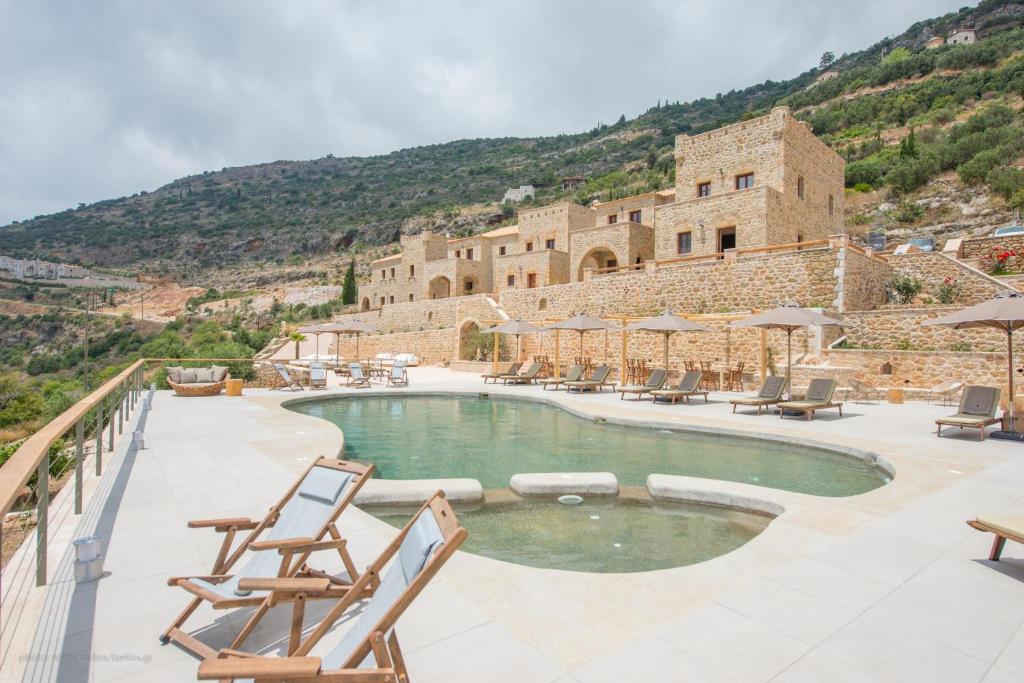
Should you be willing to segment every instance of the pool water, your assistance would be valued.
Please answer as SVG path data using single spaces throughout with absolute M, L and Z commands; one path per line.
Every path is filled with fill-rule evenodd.
M 456 509 L 459 520 L 469 533 L 464 550 L 496 559 L 536 567 L 579 571 L 617 573 L 657 570 L 693 564 L 730 552 L 760 533 L 770 523 L 771 517 L 747 512 L 687 503 L 664 503 L 645 497 L 620 496 L 616 498 L 590 497 L 581 505 L 564 505 L 551 498 L 502 500 L 471 509 Z M 412 511 L 381 507 L 367 510 L 397 528 L 407 523 Z
M 375 463 L 380 478 L 405 479 L 466 477 L 478 479 L 485 489 L 505 488 L 514 473 L 612 471 L 622 486 L 643 486 L 649 473 L 681 475 L 740 482 L 823 496 L 851 496 L 875 489 L 889 481 L 889 475 L 880 468 L 857 458 L 794 444 L 757 439 L 604 424 L 580 418 L 558 408 L 538 402 L 470 396 L 421 396 L 387 397 L 337 397 L 294 404 L 289 409 L 331 421 L 342 429 L 345 439 L 345 458 Z

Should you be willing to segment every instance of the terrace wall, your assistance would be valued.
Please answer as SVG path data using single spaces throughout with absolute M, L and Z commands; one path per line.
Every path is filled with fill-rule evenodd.
M 806 386 L 812 377 L 832 377 L 838 379 L 840 387 L 846 387 L 848 378 L 852 377 L 865 381 L 877 387 L 928 388 L 951 379 L 958 379 L 972 384 L 1005 387 L 1007 372 L 1005 354 L 974 352 L 957 353 L 946 351 L 923 352 L 919 351 L 837 349 L 824 352 L 806 364 L 794 367 L 793 380 L 795 386 Z M 884 374 L 880 371 L 885 363 L 892 365 L 892 374 Z
M 964 239 L 962 243 L 963 255 L 964 259 L 986 259 L 991 253 L 1009 251 L 1016 252 L 1016 256 L 1010 257 L 1007 262 L 1008 270 L 1015 273 L 1024 272 L 1024 235 L 1013 235 L 1001 237 L 989 237 L 969 239 Z
M 846 313 L 842 318 L 850 324 L 844 330 L 851 345 L 876 349 L 895 349 L 933 351 L 949 351 L 955 348 L 962 350 L 966 348 L 975 352 L 1002 352 L 1006 345 L 1005 334 L 994 329 L 973 329 L 955 330 L 940 326 L 923 326 L 923 322 L 960 309 L 959 306 L 932 306 L 916 308 L 898 308 Z M 1024 353 L 1024 338 L 1017 338 L 1015 342 L 1015 348 Z
M 935 298 L 937 290 L 947 277 L 959 284 L 961 291 L 955 303 L 960 306 L 972 305 L 991 298 L 996 292 L 1012 288 L 988 275 L 956 259 L 939 252 L 922 252 L 898 256 L 892 255 L 889 259 L 895 272 L 918 278 L 925 284 L 920 296 Z
M 383 333 L 416 331 L 456 327 L 460 321 L 466 318 L 477 318 L 488 321 L 496 319 L 498 315 L 494 308 L 487 302 L 487 295 L 475 295 L 431 300 L 427 299 L 385 306 L 383 309 L 335 316 L 336 320 L 343 321 L 356 319 L 377 325 Z
M 871 310 L 887 303 L 886 284 L 892 280 L 893 269 L 892 265 L 879 257 L 875 257 L 850 247 L 847 242 L 842 256 L 841 297 L 842 303 L 840 307 L 843 311 Z

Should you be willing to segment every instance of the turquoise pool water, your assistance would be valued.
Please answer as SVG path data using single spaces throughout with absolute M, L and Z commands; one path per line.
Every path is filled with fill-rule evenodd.
M 480 507 L 456 510 L 460 521 L 469 533 L 463 549 L 480 555 L 528 566 L 579 571 L 620 573 L 664 569 L 697 563 L 732 551 L 760 533 L 771 522 L 769 517 L 741 511 L 690 504 L 661 503 L 644 497 L 620 497 L 616 499 L 589 498 L 581 505 L 563 505 L 552 499 L 519 499 L 490 502 Z M 368 508 L 370 513 L 400 529 L 407 522 L 413 510 L 386 508 Z
M 555 407 L 536 402 L 469 396 L 421 396 L 385 397 L 330 398 L 291 405 L 290 410 L 328 420 L 339 426 L 345 434 L 345 457 L 375 463 L 381 478 L 401 479 L 465 477 L 478 479 L 486 489 L 506 488 L 512 475 L 525 472 L 608 471 L 615 473 L 621 485 L 644 485 L 650 473 L 683 475 L 748 483 L 822 496 L 850 496 L 883 486 L 890 478 L 883 470 L 859 459 L 814 448 L 764 440 L 601 424 L 579 418 Z

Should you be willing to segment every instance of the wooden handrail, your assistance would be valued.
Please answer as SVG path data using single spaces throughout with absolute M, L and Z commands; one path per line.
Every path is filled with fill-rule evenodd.
M 829 239 L 789 243 L 759 247 L 751 247 L 735 250 L 737 255 L 761 253 L 770 253 L 778 251 L 794 250 L 802 250 L 810 248 L 815 248 L 829 245 Z
M 0 468 L 0 517 L 7 514 L 18 497 L 21 489 L 29 480 L 48 453 L 51 446 L 68 432 L 94 408 L 99 405 L 110 395 L 116 391 L 140 368 L 146 363 L 146 359 L 140 359 L 84 398 L 25 440 L 15 453 Z

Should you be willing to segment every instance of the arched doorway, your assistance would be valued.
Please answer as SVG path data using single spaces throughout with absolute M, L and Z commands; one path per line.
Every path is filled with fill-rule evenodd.
M 493 338 L 489 335 L 481 334 L 478 324 L 473 321 L 466 321 L 460 328 L 459 334 L 458 359 L 469 361 L 482 361 L 489 360 L 493 342 Z
M 368 297 L 363 297 L 361 305 L 361 311 L 369 311 L 371 307 L 370 300 Z
M 430 299 L 443 299 L 451 296 L 451 282 L 446 276 L 438 276 L 431 280 L 428 286 L 429 296 Z
M 583 271 L 588 268 L 599 269 L 613 267 L 619 265 L 618 260 L 614 252 L 610 249 L 606 247 L 597 247 L 590 250 L 583 258 L 580 263 L 577 276 L 579 282 L 583 279 Z

